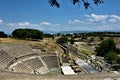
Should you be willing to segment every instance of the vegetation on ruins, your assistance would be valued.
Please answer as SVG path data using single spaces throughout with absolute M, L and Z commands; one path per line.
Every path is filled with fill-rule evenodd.
M 97 54 L 95 55 L 104 57 L 110 61 L 118 61 L 119 57 L 118 58 L 117 53 L 120 53 L 118 52 L 119 50 L 120 49 L 116 48 L 116 45 L 113 39 L 112 38 L 108 38 L 110 39 L 105 40 L 100 43 L 98 47 L 96 47 L 96 50 Z
M 74 44 L 75 41 L 74 38 L 69 35 L 62 35 L 62 37 L 61 37 L 58 39 L 57 39 L 56 43 L 60 44 L 64 44 L 65 43 L 70 42 L 70 44 Z
M 88 56 L 92 55 L 94 53 L 92 51 L 85 49 L 81 50 L 80 52 Z
M 70 43 L 70 44 L 74 44 L 75 40 L 74 42 L 74 38 L 71 38 Z
M 62 37 L 58 39 L 57 39 L 56 43 L 61 44 L 67 43 L 68 42 L 68 38 L 66 37 Z
M 118 59 L 118 57 L 116 53 L 112 51 L 110 51 L 105 55 L 108 60 L 113 61 L 117 61 Z
M 115 41 L 114 43 L 113 39 L 109 38 L 111 39 L 104 40 L 101 44 L 100 42 L 99 47 L 96 47 L 96 51 L 98 56 L 102 56 L 105 57 L 106 53 L 109 53 L 107 52 L 111 51 L 115 52 L 116 50 Z
M 16 29 L 12 32 L 12 36 L 15 38 L 21 39 L 25 39 L 34 40 L 43 39 L 43 32 L 36 29 Z

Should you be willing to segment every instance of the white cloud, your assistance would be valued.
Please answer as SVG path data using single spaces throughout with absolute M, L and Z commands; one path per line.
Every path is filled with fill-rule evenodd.
M 15 23 L 8 23 L 7 26 L 10 27 L 14 27 L 15 25 Z
M 59 26 L 61 24 L 54 24 L 55 26 Z
M 88 16 L 88 21 L 91 22 L 95 23 L 93 22 L 97 23 L 95 22 L 100 23 L 105 23 L 105 19 L 106 20 L 108 16 L 106 15 L 100 15 L 93 14 L 89 15 L 85 15 L 87 18 Z
M 41 29 L 39 28 L 45 29 L 43 28 L 47 29 L 45 28 L 50 27 L 52 28 L 53 27 L 54 28 L 60 25 L 61 24 L 55 24 L 57 23 L 53 24 L 48 22 L 34 23 L 36 24 L 32 23 L 25 21 L 25 22 L 11 23 L 6 23 L 5 25 L 12 28 L 20 28 L 25 27 L 30 28 L 34 28 Z
M 41 22 L 40 25 L 50 26 L 51 24 L 52 23 L 46 22 Z
M 35 27 L 39 27 L 39 25 L 37 24 L 31 24 L 31 26 Z
M 90 15 L 85 14 L 85 17 L 90 17 Z
M 120 16 L 116 15 L 100 15 L 92 14 L 90 15 L 85 15 L 86 18 L 87 16 L 87 21 L 89 21 L 89 23 L 108 23 L 106 22 L 115 23 L 119 23 L 120 21 Z
M 86 30 L 84 29 L 89 30 L 99 30 L 97 31 L 101 30 L 105 31 L 110 30 L 115 30 L 120 29 L 120 16 L 116 15 L 103 15 L 91 14 L 89 15 L 83 15 L 85 16 L 83 20 L 82 18 L 82 21 L 78 20 L 74 19 L 76 20 L 69 20 L 68 22 L 68 26 L 66 27 L 71 27 L 71 23 L 72 25 L 72 29 L 79 29 L 77 30 L 81 29 Z M 76 23 L 81 23 L 76 25 L 75 26 Z
M 112 18 L 108 21 L 113 23 L 117 22 L 115 21 L 117 20 Z
M 2 21 L 4 20 L 0 19 L 0 25 L 4 22 Z
M 74 24 L 82 22 L 81 21 L 76 19 L 71 21 L 70 19 L 68 22 L 70 24 Z
M 120 16 L 114 15 L 110 15 L 109 18 L 110 16 L 109 22 L 116 23 L 116 22 L 120 22 Z
M 27 22 L 21 22 L 17 24 L 20 25 L 18 26 L 24 27 L 29 25 L 31 23 Z
M 78 19 L 68 20 L 68 22 L 64 24 L 52 23 L 44 21 L 42 21 L 39 23 L 31 23 L 27 21 L 21 22 L 16 22 L 14 23 L 10 22 L 8 23 L 4 21 L 4 23 L 3 25 L 7 26 L 11 29 L 22 28 L 22 27 L 33 28 L 44 30 L 48 29 L 53 30 L 99 30 L 97 31 L 102 30 L 119 30 L 120 28 L 120 16 L 116 15 L 103 15 L 89 14 L 91 15 L 86 15 L 82 16 L 83 18 L 84 19 L 80 18 L 81 20 Z M 3 20 L 0 19 L 0 24 L 2 24 L 3 22 Z

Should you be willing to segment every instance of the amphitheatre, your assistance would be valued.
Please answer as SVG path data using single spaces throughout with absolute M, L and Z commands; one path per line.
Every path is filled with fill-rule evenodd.
M 0 80 L 90 80 L 88 79 L 93 80 L 119 80 L 120 78 L 120 74 L 107 72 L 101 72 L 97 71 L 93 72 L 87 72 L 77 65 L 76 66 L 77 60 L 75 64 L 74 61 L 74 60 L 62 53 L 64 53 L 64 52 L 54 41 L 50 40 L 45 40 L 36 42 L 34 41 L 29 41 L 10 39 L 3 39 L 5 40 L 0 39 Z M 68 76 L 66 72 L 62 71 L 66 65 L 71 69 L 75 71 L 72 71 L 76 73 L 70 75 L 68 71 Z M 83 62 L 84 63 L 82 60 L 81 63 Z M 68 64 L 69 62 L 70 64 L 70 65 Z M 83 66 L 82 64 L 81 66 Z M 78 62 L 79 64 L 79 61 Z M 71 67 L 73 68 L 70 68 Z

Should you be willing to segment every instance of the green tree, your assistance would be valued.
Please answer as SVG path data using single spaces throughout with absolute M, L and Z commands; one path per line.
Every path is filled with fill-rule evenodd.
M 110 52 L 106 53 L 105 58 L 106 56 L 106 60 L 107 59 L 110 61 L 117 61 L 118 59 L 118 57 L 116 53 L 112 51 L 108 51 Z
M 116 48 L 117 50 L 115 43 L 111 37 L 110 39 L 109 39 L 102 41 L 103 42 L 99 44 L 99 47 L 96 47 L 96 51 L 98 56 L 105 56 L 107 52 L 108 53 L 110 51 L 116 52 Z
M 59 44 L 63 44 L 68 42 L 68 38 L 66 37 L 62 37 L 56 40 L 58 41 L 55 41 Z
M 117 62 L 119 65 L 120 63 L 120 57 L 118 57 Z
M 17 29 L 12 32 L 12 36 L 15 38 L 23 39 L 27 39 L 34 40 L 43 39 L 43 32 L 36 29 Z
M 6 34 L 2 31 L 0 31 L 0 38 L 6 38 L 7 36 L 7 34 Z
M 70 44 L 74 44 L 75 40 L 74 42 L 74 38 L 71 38 L 70 43 Z

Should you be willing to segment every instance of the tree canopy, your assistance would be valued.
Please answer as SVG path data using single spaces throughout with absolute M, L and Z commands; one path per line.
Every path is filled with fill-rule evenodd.
M 92 0 L 70 0 L 73 5 L 74 5 L 78 3 L 79 6 L 79 3 L 83 3 L 84 7 L 86 8 L 84 9 L 88 9 L 88 6 L 89 8 L 91 3 L 89 2 Z M 52 6 L 53 7 L 54 6 L 58 7 L 59 9 L 60 5 L 58 1 L 59 0 L 48 0 L 48 1 L 51 7 Z M 93 0 L 93 3 L 97 5 L 103 3 L 103 0 Z
M 112 51 L 110 51 L 106 54 L 106 58 L 111 61 L 117 61 L 119 57 L 118 57 L 116 53 Z
M 109 62 L 113 61 L 117 61 L 115 62 L 120 63 L 119 59 L 120 61 L 120 58 L 117 54 L 119 53 L 119 49 L 117 48 L 113 39 L 111 38 L 106 40 L 105 40 L 101 43 L 100 43 L 99 47 L 96 48 L 96 50 L 97 54 L 95 55 L 105 57 L 108 61 L 109 59 Z
M 7 37 L 7 33 L 6 35 L 3 31 L 0 31 L 0 38 L 4 38 Z
M 56 40 L 58 41 L 55 41 L 59 44 L 63 44 L 68 42 L 68 38 L 66 37 L 62 37 Z
M 17 29 L 13 31 L 12 34 L 13 37 L 21 39 L 33 39 L 31 40 L 39 39 L 43 39 L 43 32 L 36 29 Z
M 114 40 L 110 38 L 110 39 L 105 40 L 101 43 L 98 45 L 100 46 L 96 48 L 97 55 L 100 56 L 105 56 L 107 52 L 108 53 L 110 51 L 116 52 L 116 48 L 117 49 L 114 41 L 112 41 Z

